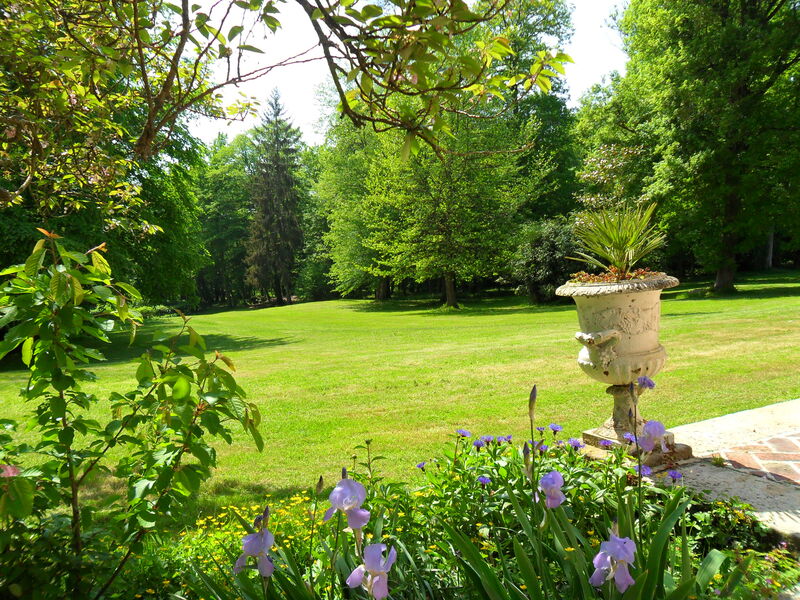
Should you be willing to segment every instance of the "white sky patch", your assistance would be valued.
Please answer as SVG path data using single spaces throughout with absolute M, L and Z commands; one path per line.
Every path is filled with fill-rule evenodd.
M 570 91 L 570 106 L 575 107 L 582 94 L 614 70 L 623 71 L 627 59 L 618 34 L 610 25 L 610 16 L 622 0 L 574 0 L 573 23 L 575 30 L 572 40 L 565 50 L 576 62 L 566 65 L 566 77 Z M 230 103 L 241 94 L 254 97 L 265 104 L 273 88 L 278 88 L 288 118 L 302 131 L 304 141 L 310 145 L 322 143 L 323 137 L 319 122 L 322 110 L 317 97 L 317 89 L 331 81 L 325 60 L 316 60 L 307 63 L 281 67 L 258 79 L 224 91 L 223 98 Z M 317 44 L 316 35 L 303 10 L 296 3 L 288 2 L 281 5 L 280 19 L 282 27 L 265 42 L 255 44 L 265 50 L 265 54 L 251 54 L 247 64 L 257 67 L 260 62 L 270 64 L 300 53 Z M 258 124 L 258 118 L 250 118 L 244 121 L 229 122 L 200 117 L 190 124 L 190 131 L 206 143 L 210 143 L 221 132 L 232 138 Z M 321 50 L 317 48 L 309 56 L 321 56 Z

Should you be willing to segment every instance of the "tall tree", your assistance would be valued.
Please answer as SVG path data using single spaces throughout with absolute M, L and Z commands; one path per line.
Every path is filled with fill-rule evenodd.
M 247 278 L 251 285 L 268 296 L 272 290 L 279 305 L 286 299 L 290 300 L 292 292 L 296 257 L 302 246 L 302 235 L 299 219 L 300 197 L 302 193 L 298 176 L 301 133 L 286 120 L 277 90 L 272 93 L 260 125 L 253 130 L 252 136 L 255 147 L 255 159 L 251 187 L 251 199 L 253 206 L 253 214 L 247 246 Z
M 646 102 L 649 123 L 657 129 L 660 142 L 652 176 L 644 194 L 661 202 L 661 214 L 676 237 L 686 237 L 702 264 L 716 271 L 715 290 L 733 289 L 734 275 L 743 254 L 764 243 L 776 229 L 797 238 L 800 227 L 795 195 L 800 179 L 800 155 L 796 152 L 800 137 L 800 4 L 786 0 L 632 0 L 620 23 L 629 57 L 626 79 L 638 97 Z
M 381 140 L 385 149 L 372 164 L 368 186 L 370 233 L 364 245 L 376 252 L 378 266 L 372 272 L 399 280 L 409 277 L 419 282 L 437 278 L 443 282 L 445 302 L 450 307 L 458 306 L 456 282 L 490 276 L 498 272 L 511 250 L 513 219 L 518 203 L 517 195 L 512 193 L 512 183 L 517 172 L 517 166 L 504 154 L 468 155 L 468 149 L 496 146 L 499 138 L 513 139 L 514 135 L 499 122 L 486 123 L 457 117 L 449 124 L 454 137 L 448 144 L 449 152 L 440 157 L 426 150 L 409 161 L 402 160 L 397 154 L 398 140 L 386 135 Z
M 370 175 L 370 165 L 379 158 L 378 152 L 381 147 L 378 134 L 366 128 L 355 128 L 352 123 L 336 119 L 331 119 L 326 141 L 320 153 L 320 172 L 315 188 L 328 222 L 328 230 L 324 237 L 324 242 L 331 260 L 330 278 L 335 290 L 344 295 L 359 293 L 364 294 L 374 294 L 376 299 L 386 299 L 390 294 L 390 278 L 376 273 L 380 256 L 376 250 L 367 246 L 366 242 L 372 234 L 373 220 L 368 200 Z
M 246 243 L 252 214 L 249 190 L 249 176 L 247 166 L 254 153 L 251 139 L 245 134 L 237 136 L 230 144 L 222 134 L 212 143 L 208 160 L 199 170 L 197 195 L 203 218 L 203 243 L 209 254 L 209 263 L 198 273 L 198 292 L 204 304 L 221 303 L 235 305 L 245 301 L 252 294 L 246 280 Z

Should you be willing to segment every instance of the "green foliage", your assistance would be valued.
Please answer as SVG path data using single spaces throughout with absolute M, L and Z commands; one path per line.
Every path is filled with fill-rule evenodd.
M 615 271 L 621 278 L 632 271 L 634 266 L 665 243 L 665 235 L 657 229 L 657 225 L 650 223 L 656 206 L 652 204 L 645 207 L 636 207 L 604 210 L 584 213 L 578 216 L 574 229 L 575 234 L 586 252 L 578 252 L 579 259 L 602 270 Z
M 0 153 L 4 174 L 0 180 L 0 203 L 31 202 L 41 214 L 56 214 L 93 205 L 119 225 L 134 229 L 138 223 L 126 211 L 137 203 L 138 185 L 127 178 L 134 160 L 149 161 L 168 143 L 178 120 L 188 109 L 219 117 L 243 116 L 252 113 L 251 101 L 238 101 L 224 108 L 219 90 L 269 73 L 277 64 L 259 64 L 247 70 L 246 54 L 263 52 L 259 45 L 280 26 L 280 11 L 272 2 L 231 0 L 209 7 L 184 1 L 179 4 L 148 0 L 121 7 L 110 1 L 35 2 L 27 0 L 0 8 L 0 23 L 5 34 L 0 45 L 0 124 Z M 569 57 L 562 53 L 538 50 L 524 73 L 497 72 L 497 65 L 513 54 L 508 38 L 480 25 L 505 14 L 506 2 L 469 7 L 460 0 L 422 6 L 406 0 L 356 8 L 347 0 L 320 7 L 303 0 L 299 2 L 316 32 L 335 83 L 343 113 L 358 124 L 369 123 L 380 129 L 401 128 L 406 134 L 406 148 L 417 149 L 421 140 L 435 147 L 446 126 L 445 114 L 468 99 L 487 101 L 510 89 L 547 91 Z M 417 96 L 421 103 L 399 107 L 393 100 Z M 133 111 L 135 120 L 124 117 Z
M 571 221 L 564 216 L 535 222 L 523 227 L 518 237 L 518 244 L 511 263 L 512 269 L 512 277 L 523 284 L 531 302 L 542 302 L 554 300 L 556 288 L 569 279 L 574 270 L 574 265 L 567 257 L 577 252 L 578 248 Z
M 228 423 L 238 421 L 262 449 L 259 410 L 247 400 L 228 369 L 235 370 L 230 359 L 219 353 L 207 360 L 205 342 L 184 317 L 180 333 L 162 340 L 136 361 L 136 387 L 125 393 L 112 392 L 103 401 L 83 388 L 97 377 L 86 367 L 104 357 L 95 347 L 84 345 L 89 338 L 107 343 L 117 320 L 132 326 L 132 336 L 141 316 L 130 306 L 142 297 L 134 287 L 112 279 L 103 244 L 85 252 L 77 251 L 54 234 L 41 230 L 44 235 L 24 264 L 12 266 L 0 272 L 5 279 L 0 290 L 0 325 L 7 327 L 0 348 L 0 358 L 19 348 L 30 377 L 20 396 L 30 407 L 30 427 L 35 433 L 31 441 L 19 441 L 14 434 L 14 423 L 5 422 L 7 433 L 0 434 L 0 461 L 25 467 L 2 486 L 0 517 L 9 527 L 0 540 L 1 584 L 41 598 L 102 596 L 148 532 L 164 528 L 198 490 L 216 463 L 216 451 L 207 443 L 210 436 L 232 441 Z M 41 554 L 41 562 L 31 563 L 30 554 Z M 42 550 L 51 545 L 59 549 L 50 555 Z
M 602 142 L 620 149 L 614 155 L 625 157 L 625 197 L 659 204 L 660 217 L 672 240 L 672 260 L 688 268 L 684 255 L 689 255 L 705 269 L 717 271 L 716 291 L 732 289 L 735 270 L 748 254 L 760 251 L 771 240 L 777 240 L 779 250 L 796 248 L 800 228 L 793 202 L 798 182 L 797 141 L 800 105 L 796 81 L 800 67 L 800 18 L 790 2 L 763 3 L 752 0 L 709 3 L 696 0 L 638 0 L 630 2 L 619 24 L 630 60 L 624 78 L 613 83 L 613 95 L 591 105 L 585 124 L 604 134 L 593 137 L 596 152 Z M 638 156 L 625 156 L 633 150 Z
M 373 216 L 367 201 L 370 166 L 380 148 L 379 137 L 365 128 L 357 129 L 349 122 L 338 122 L 329 128 L 327 143 L 320 151 L 320 170 L 315 191 L 320 200 L 319 207 L 325 211 L 329 229 L 322 237 L 331 260 L 330 278 L 335 290 L 344 295 L 356 293 L 373 292 L 378 286 L 379 277 L 374 271 L 377 266 L 378 252 L 366 244 L 374 229 Z
M 252 290 L 246 282 L 246 241 L 251 218 L 250 175 L 246 169 L 254 154 L 251 140 L 246 135 L 239 135 L 230 144 L 222 135 L 211 145 L 208 164 L 198 168 L 197 183 L 197 194 L 202 215 L 202 242 L 209 255 L 209 264 L 201 269 L 197 278 L 198 292 L 203 303 L 209 305 L 215 304 L 236 305 L 244 302 L 252 296 Z
M 393 151 L 399 142 L 386 136 L 381 141 L 390 146 L 373 161 L 368 187 L 370 235 L 363 243 L 378 254 L 373 274 L 387 276 L 397 281 L 410 277 L 418 282 L 434 279 L 444 279 L 449 307 L 457 304 L 454 289 L 455 281 L 469 281 L 499 272 L 510 251 L 509 232 L 516 203 L 511 186 L 516 167 L 504 155 L 493 154 L 478 157 L 448 154 L 439 159 L 432 152 L 422 152 L 411 161 L 401 161 Z M 452 128 L 456 138 L 451 144 L 457 148 L 486 146 L 504 133 L 504 127 L 480 128 L 459 120 Z
M 550 433 L 540 439 L 551 447 L 536 454 L 529 471 L 519 446 L 493 442 L 478 450 L 468 438 L 458 438 L 436 458 L 424 464 L 422 473 L 410 486 L 386 481 L 377 470 L 379 459 L 369 441 L 361 447 L 350 475 L 365 484 L 370 520 L 363 532 L 363 545 L 379 541 L 398 550 L 398 560 L 389 573 L 391 597 L 403 600 L 461 598 L 475 599 L 620 598 L 612 582 L 596 589 L 587 582 L 594 568 L 591 562 L 612 525 L 637 542 L 636 560 L 629 569 L 637 582 L 626 597 L 657 598 L 687 598 L 744 597 L 745 587 L 762 590 L 768 577 L 777 582 L 764 598 L 797 579 L 796 571 L 788 553 L 778 547 L 766 555 L 747 549 L 749 538 L 739 538 L 733 526 L 723 534 L 733 546 L 722 552 L 709 547 L 701 536 L 717 531 L 696 517 L 708 511 L 729 511 L 742 522 L 753 518 L 750 510 L 735 503 L 711 503 L 681 487 L 644 484 L 641 490 L 623 448 L 618 447 L 606 461 L 591 461 L 567 444 L 561 447 Z M 356 538 L 335 518 L 325 523 L 320 519 L 327 505 L 321 487 L 270 500 L 269 530 L 275 534 L 275 575 L 268 581 L 266 598 L 369 598 L 363 589 L 348 589 L 344 581 L 359 561 Z M 262 598 L 261 578 L 251 569 L 233 577 L 229 570 L 241 551 L 240 538 L 254 530 L 246 516 L 262 512 L 259 505 L 223 506 L 216 514 L 203 517 L 176 544 L 152 545 L 146 550 L 143 569 L 159 558 L 180 573 L 169 583 L 190 597 Z M 552 510 L 534 496 L 534 481 L 554 469 L 564 474 L 566 502 Z M 490 479 L 484 486 L 476 479 L 480 476 Z

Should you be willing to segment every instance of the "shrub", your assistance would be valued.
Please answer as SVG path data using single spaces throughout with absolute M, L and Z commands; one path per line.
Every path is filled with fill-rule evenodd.
M 572 223 L 565 217 L 557 217 L 532 223 L 522 230 L 511 264 L 514 279 L 522 283 L 527 294 L 532 302 L 541 302 L 554 300 L 556 288 L 568 280 L 575 269 L 574 263 L 565 257 L 576 254 L 579 249 L 574 235 Z
M 19 598 L 101 598 L 148 534 L 164 529 L 198 490 L 217 460 L 208 439 L 216 437 L 232 442 L 228 422 L 238 421 L 261 447 L 258 408 L 244 400 L 244 393 L 232 377 L 233 363 L 220 353 L 207 357 L 205 341 L 184 316 L 180 332 L 160 341 L 134 363 L 136 387 L 123 393 L 112 392 L 102 400 L 84 387 L 98 378 L 87 366 L 104 358 L 96 348 L 83 345 L 87 337 L 108 343 L 108 334 L 121 320 L 135 328 L 141 316 L 130 305 L 142 298 L 134 287 L 113 280 L 101 245 L 84 252 L 74 251 L 57 236 L 45 230 L 25 263 L 0 271 L 0 327 L 9 326 L 0 345 L 0 358 L 20 347 L 22 361 L 29 369 L 29 380 L 20 395 L 30 408 L 29 428 L 33 433 L 20 440 L 15 422 L 3 419 L 0 434 L 0 523 L 0 588 Z
M 645 207 L 624 207 L 583 213 L 578 216 L 574 230 L 583 250 L 577 253 L 579 260 L 605 271 L 613 271 L 618 278 L 624 279 L 640 261 L 664 245 L 666 237 L 651 221 L 655 208 L 655 203 Z

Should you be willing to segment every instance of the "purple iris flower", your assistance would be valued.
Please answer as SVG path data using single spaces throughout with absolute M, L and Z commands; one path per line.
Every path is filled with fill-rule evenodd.
M 495 440 L 494 436 L 490 435 L 485 435 L 480 438 L 485 444 L 488 444 L 494 442 Z
M 575 438 L 569 438 L 568 440 L 568 444 L 572 447 L 576 449 L 580 449 L 586 446 L 583 444 L 579 439 Z
M 655 420 L 650 420 L 645 423 L 643 430 L 645 435 L 650 436 L 654 438 L 658 438 L 663 437 L 666 433 L 666 429 L 664 425 L 660 422 Z
M 363 485 L 351 479 L 342 479 L 337 484 L 330 494 L 329 499 L 331 503 L 331 507 L 327 510 L 324 516 L 324 521 L 328 521 L 333 516 L 336 511 L 340 510 L 347 516 L 348 526 L 354 530 L 363 528 L 369 520 L 370 516 L 369 512 L 361 507 L 366 498 L 366 491 Z
M 460 437 L 467 438 L 471 437 L 472 433 L 465 429 L 457 429 L 456 432 Z
M 418 463 L 415 467 L 424 471 L 427 463 L 425 461 Z
M 682 473 L 676 470 L 670 470 L 669 469 L 668 474 L 672 480 L 673 484 L 674 483 L 683 477 Z
M 624 593 L 629 587 L 635 583 L 628 570 L 628 565 L 633 563 L 637 545 L 629 538 L 620 538 L 612 531 L 609 541 L 602 542 L 599 553 L 592 559 L 595 570 L 589 580 L 590 584 L 596 587 L 600 587 L 607 581 L 613 578 L 619 592 Z
M 646 376 L 640 376 L 637 380 L 639 387 L 643 389 L 654 389 L 656 385 L 653 380 Z
M 545 495 L 545 503 L 548 508 L 555 508 L 559 506 L 564 502 L 566 498 L 561 489 L 564 483 L 563 477 L 561 473 L 555 470 L 543 476 L 540 480 L 540 489 Z
M 536 429 L 538 431 L 541 433 L 543 433 L 544 432 L 546 428 L 543 426 L 537 426 Z
M 608 448 L 614 445 L 615 444 L 611 440 L 603 439 L 598 442 L 601 447 Z
M 646 452 L 653 452 L 657 443 L 661 444 L 662 451 L 666 453 L 667 449 L 665 440 L 666 428 L 661 422 L 653 420 L 646 422 L 643 428 L 643 435 L 639 437 L 638 442 L 640 447 Z
M 274 565 L 272 559 L 268 556 L 268 552 L 274 544 L 274 536 L 265 528 L 255 533 L 244 536 L 242 540 L 242 548 L 243 552 L 237 560 L 233 569 L 234 574 L 237 574 L 245 568 L 249 557 L 255 557 L 257 560 L 257 569 L 262 577 L 270 577 L 274 570 Z
M 486 444 L 482 439 L 478 439 L 473 442 L 473 446 L 479 449 L 485 446 Z
M 652 474 L 652 470 L 649 466 L 645 465 L 642 465 L 640 470 L 639 464 L 634 467 L 634 470 L 642 476 L 649 476 Z
M 477 481 L 484 487 L 489 484 L 491 483 L 491 479 L 485 476 L 481 476 L 477 478 Z
M 346 582 L 351 589 L 362 585 L 369 595 L 376 600 L 381 600 L 389 596 L 388 585 L 388 572 L 396 560 L 397 554 L 394 548 L 390 549 L 385 560 L 383 554 L 387 547 L 385 544 L 370 544 L 363 551 L 364 563 L 352 571 Z
M 635 443 L 636 441 L 636 437 L 633 433 L 627 432 L 623 434 L 623 438 L 630 443 Z
M 512 439 L 512 434 L 510 434 L 506 436 L 499 436 L 496 438 L 498 443 L 511 443 Z
M 539 444 L 538 447 L 538 449 L 542 454 L 546 452 L 549 448 L 549 446 L 545 444 Z
M 563 426 L 553 423 L 549 424 L 550 429 L 553 433 L 555 435 L 559 432 L 563 430 Z

